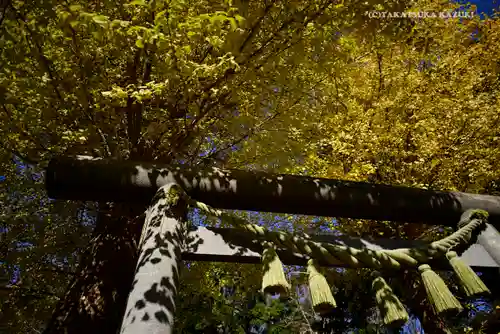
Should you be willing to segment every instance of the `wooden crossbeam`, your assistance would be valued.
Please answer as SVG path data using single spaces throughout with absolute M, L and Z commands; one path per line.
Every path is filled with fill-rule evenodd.
M 187 246 L 182 255 L 182 260 L 195 261 L 232 262 L 257 264 L 261 262 L 260 255 L 262 251 L 260 244 L 249 236 L 234 229 L 224 228 L 195 227 L 188 235 Z M 418 241 L 383 239 L 369 240 L 355 237 L 326 235 L 311 235 L 311 239 L 321 242 L 326 242 L 353 247 L 360 249 L 379 250 L 386 249 L 409 248 L 427 245 L 422 241 Z M 462 259 L 472 267 L 479 270 L 486 268 L 498 268 L 499 265 L 480 244 L 474 244 L 461 255 Z M 305 265 L 307 260 L 304 256 L 278 248 L 277 252 L 282 262 L 287 265 Z M 433 267 L 447 270 L 451 269 L 444 263 L 434 263 Z M 332 265 L 319 261 L 321 265 L 326 266 Z M 338 263 L 334 266 L 343 267 L 342 263 Z
M 170 182 L 175 182 L 182 186 L 191 197 L 217 208 L 315 215 L 323 216 L 424 223 L 456 227 L 462 213 L 469 209 L 482 209 L 488 211 L 490 215 L 489 222 L 496 226 L 500 226 L 500 197 L 456 192 L 444 192 L 413 188 L 289 175 L 280 175 L 267 173 L 236 170 L 223 170 L 212 168 L 200 170 L 184 167 L 126 161 L 100 160 L 89 157 L 80 157 L 76 158 L 62 157 L 52 160 L 48 165 L 46 177 L 46 186 L 49 197 L 63 199 L 107 201 L 149 202 L 158 188 Z

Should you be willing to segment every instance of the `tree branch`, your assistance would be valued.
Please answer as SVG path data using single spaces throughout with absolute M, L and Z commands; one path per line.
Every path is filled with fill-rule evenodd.
M 268 117 L 262 121 L 257 125 L 249 130 L 243 135 L 239 138 L 219 150 L 213 152 L 208 155 L 201 160 L 197 165 L 206 165 L 214 158 L 219 154 L 235 145 L 240 143 L 254 134 L 259 130 L 267 123 L 273 120 L 281 114 L 281 112 L 275 112 L 272 116 Z M 301 96 L 293 102 L 286 110 L 289 110 L 299 103 L 302 100 L 303 96 Z M 324 80 L 323 78 L 320 82 Z
M 138 141 L 140 134 L 140 122 L 142 115 L 142 109 L 140 104 L 134 102 L 133 98 L 129 97 L 127 101 L 126 113 L 127 117 L 127 129 L 129 141 L 131 145 L 131 157 L 137 155 L 137 147 Z M 137 69 L 140 63 L 141 49 L 138 49 L 135 54 L 133 60 L 128 63 L 127 70 L 128 84 L 137 84 Z
M 70 29 L 72 33 L 73 53 L 77 56 L 79 64 L 80 72 L 80 78 L 82 85 L 83 92 L 87 100 L 84 101 L 83 110 L 84 114 L 89 120 L 95 128 L 100 138 L 105 150 L 105 152 L 108 157 L 112 156 L 109 144 L 102 129 L 98 126 L 96 121 L 92 115 L 93 108 L 91 107 L 92 103 L 92 97 L 89 92 L 88 88 L 85 81 L 86 79 L 84 71 L 84 65 L 82 57 L 76 36 L 76 32 L 70 25 Z
M 7 10 L 10 5 L 11 7 L 11 0 L 6 0 L 4 5 L 0 14 L 0 26 L 2 25 L 3 21 L 4 20 L 7 13 Z
M 14 131 L 20 133 L 26 138 L 27 138 L 37 145 L 40 148 L 44 151 L 48 152 L 53 154 L 54 152 L 48 148 L 43 145 L 40 140 L 36 140 L 32 138 L 32 136 L 23 129 L 16 126 L 15 125 L 14 130 Z M 4 104 L 2 104 L 2 108 L 5 113 L 9 118 L 9 120 L 13 120 L 13 115 L 7 108 Z M 33 162 L 37 161 L 36 164 L 38 164 L 42 162 L 42 161 L 25 157 L 28 163 L 30 159 Z M 7 149 L 14 153 L 16 152 L 20 153 L 18 150 L 9 148 Z M 18 157 L 23 158 L 24 155 L 20 154 Z M 2 146 L 6 147 L 5 145 Z
M 28 27 L 25 21 L 25 17 L 11 5 L 10 7 L 12 8 L 18 21 L 21 23 L 31 36 L 33 44 L 34 44 L 37 50 L 37 55 L 41 65 L 42 69 L 49 75 L 50 81 L 59 100 L 63 103 L 64 101 L 58 87 L 59 80 L 57 80 L 55 75 L 52 70 L 50 60 L 43 55 L 43 50 L 41 46 L 37 40 L 38 36 Z
M 8 147 L 0 142 L 0 147 L 10 152 L 19 158 L 26 163 L 35 166 L 39 164 L 40 162 L 39 160 L 35 160 L 23 155 L 23 154 L 18 151 L 18 150 Z
M 214 158 L 219 154 L 223 152 L 240 143 L 254 134 L 260 129 L 267 123 L 268 123 L 277 117 L 280 113 L 278 112 L 267 118 L 254 127 L 253 127 L 239 138 L 228 144 L 224 147 L 218 150 L 211 153 L 202 159 L 197 165 L 206 165 Z
M 48 291 L 35 289 L 26 287 L 22 287 L 15 285 L 8 285 L 6 286 L 0 286 L 0 291 L 6 291 L 10 292 L 15 291 L 19 291 L 25 296 L 30 296 L 36 299 L 42 299 L 46 297 L 44 296 L 49 296 L 56 297 L 59 301 L 60 297 L 56 294 Z
M 241 53 L 249 42 L 256 34 L 257 30 L 260 26 L 263 20 L 267 15 L 272 7 L 273 7 L 273 3 L 269 3 L 264 9 L 263 15 L 260 16 L 256 21 L 251 28 L 249 33 L 241 45 L 239 49 L 240 54 Z

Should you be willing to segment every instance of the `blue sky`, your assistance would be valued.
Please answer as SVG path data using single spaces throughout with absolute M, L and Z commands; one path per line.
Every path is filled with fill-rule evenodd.
M 470 3 L 476 5 L 478 13 L 485 13 L 490 16 L 493 14 L 493 9 L 498 9 L 500 2 L 499 0 L 475 0 L 467 1 L 459 0 L 458 3 Z

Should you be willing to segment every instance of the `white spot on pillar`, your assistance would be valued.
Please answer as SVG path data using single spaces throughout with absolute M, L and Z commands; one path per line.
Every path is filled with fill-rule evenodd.
M 330 190 L 331 188 L 330 187 L 325 185 L 325 186 L 320 188 L 320 193 L 322 198 L 329 199 L 330 195 L 329 197 Z M 333 195 L 332 196 L 333 198 Z
M 219 179 L 214 179 L 214 183 L 215 189 L 220 191 L 221 189 L 221 187 Z
M 151 171 L 150 169 L 145 169 L 138 167 L 136 167 L 136 174 L 131 177 L 132 184 L 133 183 L 138 184 L 141 186 L 147 187 L 151 186 L 150 181 L 148 175 Z
M 209 178 L 201 178 L 200 183 L 200 189 L 210 191 L 211 189 L 211 183 Z
M 171 182 L 176 182 L 173 173 L 170 171 L 169 170 L 166 176 L 162 176 L 161 174 L 158 175 L 155 181 L 156 187 L 161 187 Z M 148 174 L 154 170 L 151 169 L 149 170 L 148 170 L 146 174 Z
M 234 193 L 238 192 L 237 191 L 237 181 L 234 179 L 229 181 L 229 189 Z
M 369 193 L 367 196 L 370 202 L 370 204 L 374 204 L 375 202 L 374 198 L 373 198 L 372 194 Z
M 184 184 L 184 188 L 186 189 L 190 189 L 191 187 L 191 185 L 188 179 L 183 175 L 181 175 L 181 179 Z
M 79 155 L 77 155 L 76 158 L 78 160 L 102 160 L 102 158 L 98 157 L 100 158 L 95 158 L 91 156 Z
M 281 196 L 282 192 L 282 185 L 280 184 L 278 184 L 277 189 L 277 195 L 280 196 Z

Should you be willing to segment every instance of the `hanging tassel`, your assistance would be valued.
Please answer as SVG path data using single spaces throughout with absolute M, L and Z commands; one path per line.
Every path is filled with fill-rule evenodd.
M 313 306 L 314 311 L 322 315 L 327 314 L 333 310 L 337 306 L 336 303 L 326 279 L 322 274 L 318 272 L 314 265 L 314 262 L 311 258 L 308 262 L 307 270 L 309 277 L 309 288 Z
M 428 264 L 421 264 L 418 268 L 422 278 L 429 300 L 433 306 L 437 314 L 460 312 L 463 308 L 458 301 L 449 290 L 446 284 L 438 274 L 434 272 Z
M 263 254 L 262 259 L 264 266 L 264 272 L 262 284 L 262 292 L 266 294 L 274 294 L 279 293 L 281 297 L 285 297 L 288 293 L 290 286 L 286 279 L 283 269 L 283 265 L 276 253 L 274 247 L 265 247 Z
M 380 274 L 380 272 L 373 272 L 374 279 L 372 283 L 372 289 L 375 293 L 376 302 L 383 318 L 384 324 L 391 327 L 402 327 L 409 319 L 408 313 L 403 305 L 388 284 Z
M 452 251 L 447 253 L 447 257 L 450 263 L 459 279 L 462 286 L 468 298 L 486 294 L 490 294 L 489 290 L 486 286 L 473 270 L 462 260 L 458 257 L 456 252 Z

